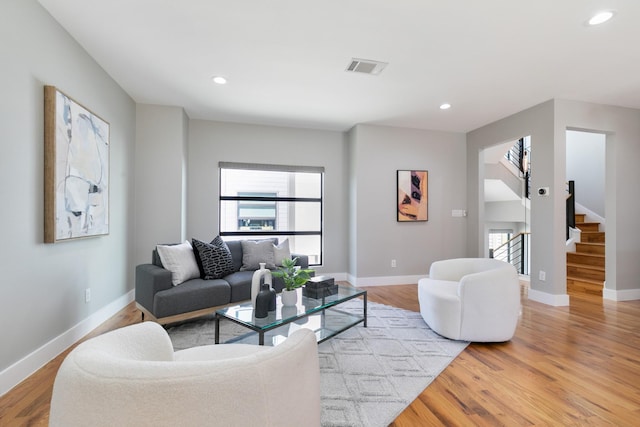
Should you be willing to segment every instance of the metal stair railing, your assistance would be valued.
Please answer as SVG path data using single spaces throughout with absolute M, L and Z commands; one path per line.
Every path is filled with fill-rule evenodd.
M 520 138 L 505 154 L 507 161 L 517 168 L 521 173 L 525 183 L 525 198 L 530 199 L 531 191 L 531 171 L 530 152 L 525 147 L 524 138 Z
M 571 233 L 571 228 L 576 228 L 575 219 L 575 181 L 571 180 L 567 182 L 567 188 L 566 211 L 566 239 L 569 240 Z
M 504 261 L 514 265 L 519 274 L 525 275 L 529 275 L 529 253 L 530 233 L 519 233 L 508 241 L 496 248 L 490 250 L 490 257 L 496 259 Z

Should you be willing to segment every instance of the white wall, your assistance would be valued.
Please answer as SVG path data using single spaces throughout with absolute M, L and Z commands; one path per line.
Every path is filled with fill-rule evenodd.
M 575 181 L 576 202 L 584 206 L 604 218 L 605 216 L 605 135 L 601 133 L 584 132 L 568 130 L 566 134 L 566 151 L 567 155 L 566 176 L 567 181 L 571 180 Z
M 524 223 L 525 215 L 529 217 L 530 213 L 528 211 L 525 213 L 525 207 L 521 201 L 508 201 L 504 202 L 487 202 L 485 205 L 485 222 L 519 222 Z
M 3 153 L 0 157 L 1 200 L 0 223 L 3 244 L 0 248 L 0 324 L 4 325 L 0 345 L 0 395 L 49 359 L 66 346 L 59 337 L 72 330 L 71 343 L 86 331 L 79 325 L 128 293 L 133 287 L 132 235 L 133 201 L 133 152 L 135 133 L 135 106 L 131 99 L 35 0 L 0 1 L 0 94 L 0 141 Z M 52 244 L 43 244 L 43 85 L 54 85 L 110 123 L 110 235 Z M 85 288 L 91 288 L 91 302 L 84 302 Z
M 467 218 L 451 217 L 452 209 L 466 209 L 466 153 L 465 138 L 463 134 L 368 125 L 359 125 L 350 134 L 352 178 L 358 191 L 350 196 L 355 200 L 356 215 L 352 215 L 352 252 L 358 258 L 350 266 L 349 275 L 356 279 L 356 284 L 415 283 L 418 277 L 426 275 L 432 262 L 441 259 L 465 256 L 466 246 Z M 396 220 L 397 189 L 396 170 L 428 170 L 428 222 L 400 223 Z M 397 268 L 391 268 L 391 259 L 397 260 Z
M 218 234 L 219 220 L 218 200 L 219 194 L 218 161 L 292 165 L 321 166 L 325 167 L 324 214 L 324 243 L 323 266 L 316 269 L 319 273 L 338 273 L 347 271 L 348 259 L 348 204 L 347 151 L 346 136 L 341 132 L 195 120 L 189 122 L 188 199 L 188 221 L 187 236 L 209 241 Z

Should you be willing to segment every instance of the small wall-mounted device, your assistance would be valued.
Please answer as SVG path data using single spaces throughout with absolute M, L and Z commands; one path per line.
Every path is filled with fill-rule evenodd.
M 550 192 L 549 187 L 541 187 L 536 191 L 538 191 L 538 195 L 543 197 L 548 196 Z

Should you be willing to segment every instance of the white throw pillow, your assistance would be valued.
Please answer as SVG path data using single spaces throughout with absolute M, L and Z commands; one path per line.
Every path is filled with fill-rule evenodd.
M 288 239 L 286 239 L 278 245 L 273 244 L 274 259 L 276 266 L 281 266 L 283 259 L 291 259 L 291 255 L 289 243 Z
M 190 279 L 196 278 L 200 277 L 200 273 L 191 244 L 187 240 L 185 243 L 174 245 L 157 245 L 157 250 L 164 268 L 171 272 L 173 286 L 176 286 Z

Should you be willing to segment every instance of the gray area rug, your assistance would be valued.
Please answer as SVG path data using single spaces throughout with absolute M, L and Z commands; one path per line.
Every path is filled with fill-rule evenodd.
M 427 326 L 419 313 L 370 302 L 368 306 L 368 328 L 360 324 L 318 345 L 321 374 L 322 426 L 367 426 L 387 426 L 468 346 L 467 342 L 449 340 L 438 335 Z M 168 332 L 176 350 L 214 343 L 214 321 L 211 316 L 169 328 Z M 246 334 L 249 330 L 228 321 L 222 321 L 220 326 L 221 342 Z M 362 300 L 356 299 L 338 306 L 342 310 L 362 314 Z M 253 335 L 240 342 L 257 343 L 257 337 Z M 266 335 L 265 342 L 271 342 L 270 338 Z

